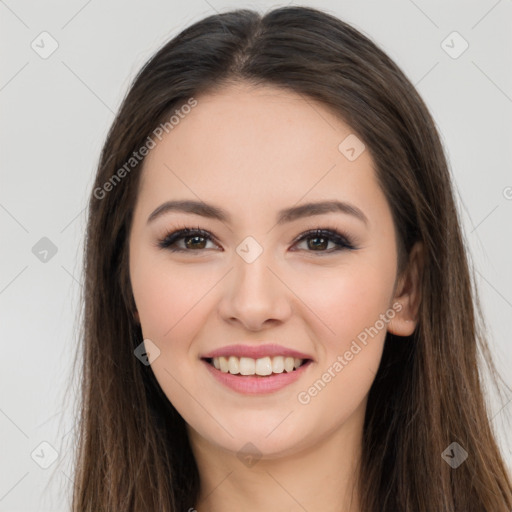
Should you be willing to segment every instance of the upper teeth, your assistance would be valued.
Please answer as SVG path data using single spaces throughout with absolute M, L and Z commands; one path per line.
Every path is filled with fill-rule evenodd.
M 257 375 L 266 376 L 275 373 L 290 372 L 302 365 L 303 360 L 298 358 L 280 356 L 266 357 L 256 359 L 245 357 L 239 358 L 235 356 L 217 357 L 212 358 L 212 362 L 215 368 L 220 370 L 225 373 L 248 375 Z

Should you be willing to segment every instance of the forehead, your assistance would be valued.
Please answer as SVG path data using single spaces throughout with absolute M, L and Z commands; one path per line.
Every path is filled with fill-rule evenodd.
M 193 198 L 218 204 L 229 203 L 238 213 L 250 216 L 272 208 L 277 210 L 300 201 L 308 202 L 323 199 L 349 199 L 359 201 L 362 207 L 383 198 L 377 183 L 369 151 L 365 150 L 354 160 L 349 160 L 343 150 L 343 141 L 355 137 L 350 127 L 324 105 L 294 92 L 268 86 L 254 87 L 240 84 L 224 88 L 217 92 L 196 97 L 197 105 L 181 118 L 148 155 L 144 163 L 139 195 L 153 203 L 172 199 Z

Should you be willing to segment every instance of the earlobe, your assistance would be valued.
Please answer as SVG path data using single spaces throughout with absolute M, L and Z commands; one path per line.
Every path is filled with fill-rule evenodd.
M 399 279 L 393 303 L 399 303 L 401 307 L 397 312 L 393 319 L 388 323 L 388 332 L 400 336 L 410 336 L 416 328 L 418 321 L 419 309 L 421 301 L 422 288 L 421 284 L 422 280 L 424 260 L 424 247 L 422 242 L 416 242 L 410 252 L 409 257 L 408 265 Z

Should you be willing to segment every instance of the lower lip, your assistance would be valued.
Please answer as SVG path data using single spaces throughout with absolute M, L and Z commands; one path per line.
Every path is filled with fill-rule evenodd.
M 291 372 L 285 372 L 264 377 L 256 376 L 243 376 L 239 374 L 235 375 L 218 370 L 212 365 L 206 361 L 202 360 L 212 375 L 221 383 L 237 392 L 244 394 L 261 394 L 270 393 L 279 390 L 296 381 L 305 373 L 312 362 L 311 360 L 307 362 L 297 369 Z

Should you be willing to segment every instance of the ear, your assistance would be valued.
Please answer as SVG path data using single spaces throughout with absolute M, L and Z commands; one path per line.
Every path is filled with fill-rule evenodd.
M 133 314 L 134 318 L 137 322 L 138 323 L 140 324 L 140 319 L 139 314 L 137 310 L 135 310 Z
M 410 336 L 414 331 L 418 322 L 418 313 L 421 300 L 421 283 L 423 271 L 424 259 L 424 247 L 422 242 L 416 242 L 410 252 L 408 264 L 406 268 L 398 278 L 393 304 L 398 303 L 402 306 L 396 309 L 396 315 L 389 321 L 387 331 L 399 336 Z

